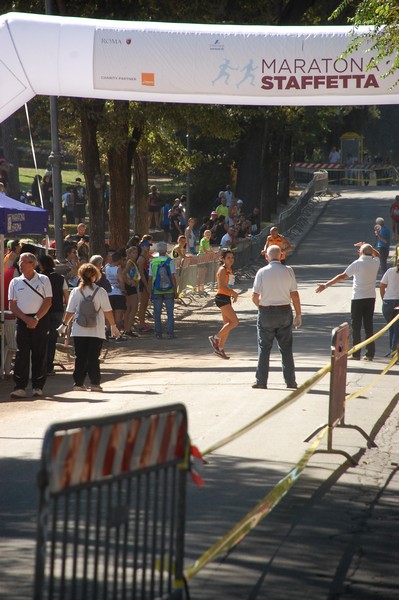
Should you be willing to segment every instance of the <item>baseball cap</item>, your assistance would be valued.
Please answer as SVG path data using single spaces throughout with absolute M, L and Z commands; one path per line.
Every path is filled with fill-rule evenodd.
M 152 246 L 152 242 L 151 244 L 148 240 L 145 240 L 140 243 L 141 248 L 142 247 L 145 247 Z
M 216 215 L 217 217 L 217 212 L 216 211 L 212 211 L 211 213 L 211 217 L 212 216 Z
M 237 204 L 243 204 L 243 200 L 239 199 L 237 200 Z

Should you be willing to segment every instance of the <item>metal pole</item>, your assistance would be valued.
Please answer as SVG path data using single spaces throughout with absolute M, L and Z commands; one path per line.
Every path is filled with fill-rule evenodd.
M 190 170 L 188 167 L 187 171 L 186 182 L 186 213 L 187 217 L 191 217 L 190 198 Z M 187 155 L 189 158 L 190 154 L 190 136 L 189 131 L 187 131 L 186 138 L 186 145 Z
M 49 160 L 52 170 L 53 198 L 54 224 L 54 228 L 56 251 L 57 258 L 62 257 L 63 242 L 62 203 L 61 157 L 59 142 L 58 115 L 57 97 L 50 97 L 50 114 L 51 136 L 51 152 L 49 156 Z M 53 14 L 53 4 L 52 0 L 46 0 L 45 5 L 45 12 L 47 16 Z

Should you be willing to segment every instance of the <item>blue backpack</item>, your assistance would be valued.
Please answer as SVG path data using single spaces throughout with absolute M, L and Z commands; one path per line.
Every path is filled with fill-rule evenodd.
M 155 279 L 153 285 L 153 289 L 156 291 L 166 293 L 174 288 L 170 267 L 171 259 L 169 256 L 166 260 L 158 264 Z

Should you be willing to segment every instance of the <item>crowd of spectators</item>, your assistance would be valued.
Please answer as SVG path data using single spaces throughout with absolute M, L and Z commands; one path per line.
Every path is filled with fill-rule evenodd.
M 233 249 L 239 241 L 250 241 L 260 230 L 260 217 L 258 208 L 246 215 L 243 201 L 235 198 L 229 187 L 218 195 L 214 208 L 207 217 L 203 217 L 201 226 L 197 228 L 197 219 L 187 214 L 187 200 L 184 195 L 178 198 L 170 205 L 165 202 L 161 208 L 159 190 L 153 185 L 149 191 L 148 212 L 148 233 L 132 235 L 124 248 L 113 249 L 107 248 L 104 256 L 92 255 L 87 227 L 84 221 L 85 211 L 85 191 L 78 177 L 75 186 L 68 187 L 63 197 L 63 205 L 68 223 L 76 222 L 76 231 L 67 235 L 67 230 L 63 230 L 64 239 L 62 256 L 55 259 L 51 254 L 56 242 L 51 243 L 49 249 L 30 240 L 5 239 L 4 258 L 4 307 L 8 309 L 8 289 L 13 279 L 20 276 L 21 257 L 36 256 L 36 272 L 47 276 L 52 286 L 53 302 L 49 312 L 50 333 L 48 345 L 47 375 L 54 375 L 54 366 L 57 329 L 63 321 L 70 293 L 76 289 L 87 289 L 88 282 L 82 282 L 82 266 L 92 264 L 98 276 L 95 284 L 106 292 L 113 315 L 106 326 L 106 336 L 116 342 L 125 341 L 153 331 L 153 324 L 148 322 L 148 303 L 157 299 L 155 335 L 161 338 L 160 314 L 163 299 L 167 311 L 168 321 L 168 338 L 174 338 L 173 321 L 173 301 L 177 296 L 176 270 L 186 258 L 213 254 L 213 262 L 222 248 Z M 51 176 L 45 175 L 43 179 L 39 176 L 35 177 L 32 193 L 35 203 L 43 203 L 51 211 Z M 174 258 L 170 267 L 173 288 L 165 293 L 153 287 L 157 267 Z M 198 263 L 197 291 L 204 289 L 207 258 Z M 43 382 L 36 386 L 36 392 L 42 391 Z M 96 374 L 93 389 L 99 387 Z M 82 388 L 80 378 L 75 385 Z M 19 394 L 25 393 L 19 389 L 13 392 Z M 74 317 L 70 321 L 71 326 L 74 321 Z

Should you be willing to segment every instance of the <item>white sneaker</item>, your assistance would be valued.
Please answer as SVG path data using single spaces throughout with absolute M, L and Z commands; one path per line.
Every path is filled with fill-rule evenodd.
M 21 389 L 21 388 L 19 389 L 15 389 L 10 395 L 11 398 L 24 398 L 26 397 L 26 393 L 25 389 Z
M 101 385 L 91 385 L 90 388 L 91 391 L 97 392 L 101 392 L 103 391 L 103 387 L 102 389 Z
M 32 391 L 32 397 L 39 397 L 43 396 L 43 392 L 42 389 L 38 388 L 34 388 Z
M 84 386 L 80 386 L 74 385 L 72 389 L 72 391 L 87 391 L 87 388 Z

